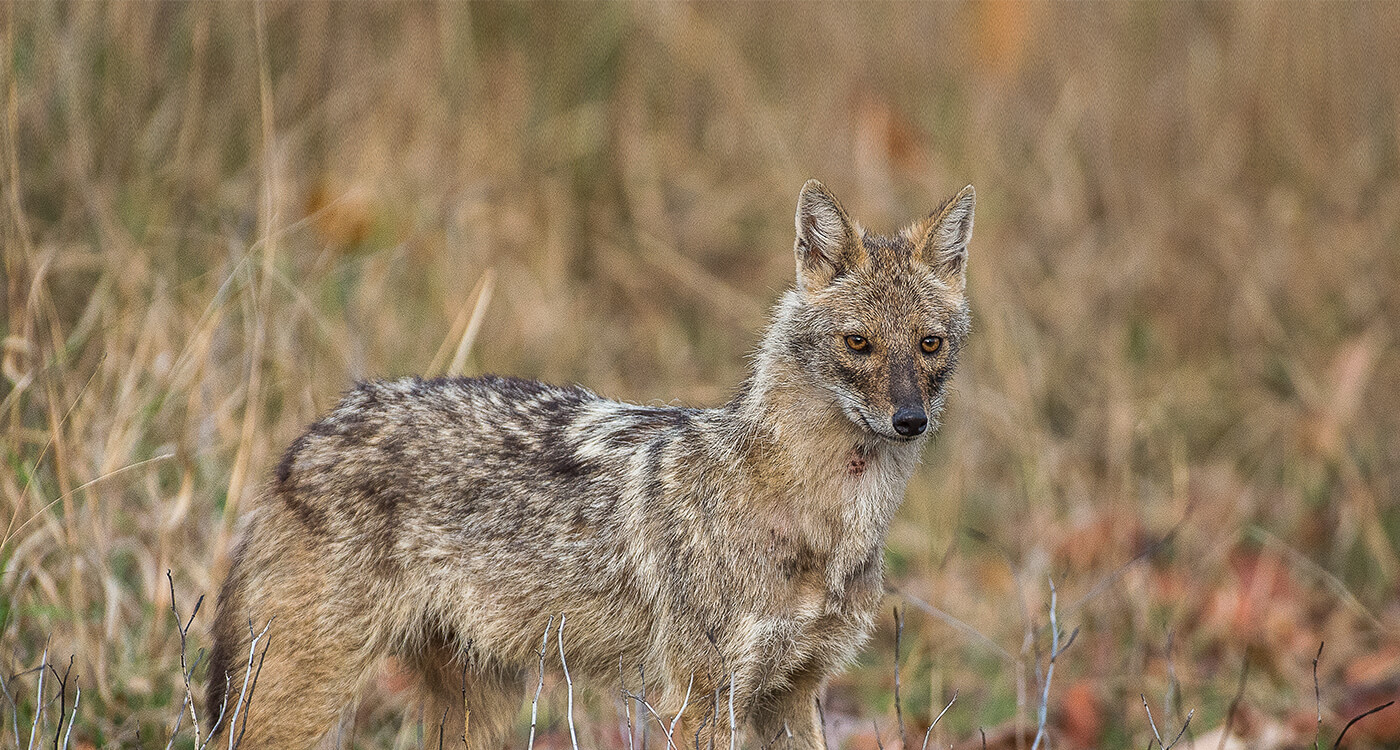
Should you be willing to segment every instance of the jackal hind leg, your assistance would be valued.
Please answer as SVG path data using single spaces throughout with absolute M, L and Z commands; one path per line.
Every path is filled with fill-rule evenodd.
M 466 664 L 458 651 L 442 642 L 434 642 L 413 655 L 411 661 L 420 673 L 425 693 L 424 711 L 425 735 L 429 747 L 436 747 L 438 737 L 442 737 L 442 748 L 464 748 L 463 737 L 467 736 L 469 750 L 496 750 L 502 747 L 525 695 L 525 676 L 522 671 L 491 664 Z

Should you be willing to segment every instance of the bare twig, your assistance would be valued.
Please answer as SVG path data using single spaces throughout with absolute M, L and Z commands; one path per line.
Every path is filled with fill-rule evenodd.
M 900 675 L 899 670 L 903 624 L 903 618 L 900 608 L 896 605 L 893 610 L 896 624 L 894 666 L 894 698 L 901 748 L 907 748 L 908 746 L 902 714 L 900 695 Z
M 694 680 L 694 674 L 692 671 L 688 684 L 686 692 L 680 707 L 670 723 L 668 734 L 668 739 L 673 735 L 677 724 L 687 707 L 690 699 Z
M 195 667 L 202 658 L 202 653 L 193 666 L 187 662 L 187 638 L 188 632 L 202 604 L 203 596 L 199 596 L 187 622 L 182 622 L 177 607 L 176 595 L 171 571 L 167 568 L 167 577 L 171 598 L 171 609 L 180 639 L 180 652 L 181 670 L 185 691 L 180 713 L 166 748 L 172 748 L 183 718 L 183 709 L 188 706 L 194 730 L 194 744 L 197 748 L 202 747 L 201 732 L 190 679 Z
M 1143 706 L 1146 711 L 1153 734 L 1159 746 L 1163 748 L 1166 747 L 1156 726 L 1151 713 L 1150 708 L 1144 694 L 1140 694 Z
M 469 736 L 470 722 L 470 708 L 468 704 L 467 675 L 474 639 L 468 638 L 462 659 L 461 682 L 461 696 L 463 712 L 463 723 L 461 741 L 464 750 L 470 750 Z M 541 669 L 541 680 L 542 678 L 542 667 Z M 544 648 L 542 643 L 542 653 Z
M 955 689 L 955 693 L 943 710 L 938 715 L 926 730 L 925 736 L 921 745 L 921 750 L 926 750 L 928 740 L 932 730 L 951 707 L 957 699 L 958 691 Z
M 1174 656 L 1175 644 L 1175 631 L 1168 629 L 1164 656 L 1168 675 L 1166 695 L 1164 699 L 1164 708 L 1167 714 L 1180 720 L 1180 683 L 1176 672 Z
M 816 708 L 818 715 L 821 728 L 822 744 L 823 750 L 829 750 L 829 745 L 826 732 L 826 724 L 824 714 L 819 696 L 816 699 Z M 731 695 L 731 727 L 732 725 L 732 693 Z M 733 750 L 733 745 L 731 740 L 731 750 Z
M 1238 707 L 1243 698 L 1250 665 L 1250 654 L 1247 646 L 1243 659 L 1241 674 L 1237 689 L 1227 711 L 1226 721 L 1216 750 L 1223 750 L 1230 733 Z
M 1181 738 L 1185 734 L 1194 715 L 1194 709 L 1189 712 L 1178 735 L 1173 739 L 1172 743 L 1165 743 L 1162 739 L 1151 713 L 1150 708 L 1144 694 L 1140 696 L 1145 709 L 1153 732 L 1154 738 L 1161 750 L 1170 750 Z M 1149 747 L 1151 744 L 1151 740 L 1149 740 Z
M 232 750 L 238 750 L 247 728 L 247 722 L 251 707 L 251 703 L 265 658 L 270 643 L 266 643 L 258 660 L 257 667 L 253 674 L 252 683 L 248 687 L 246 696 L 242 696 L 243 704 L 245 710 L 237 739 L 233 742 Z M 263 632 L 270 626 L 270 619 Z M 252 669 L 251 660 L 247 668 Z M 230 732 L 232 729 L 232 724 L 230 724 Z
M 250 680 L 253 676 L 253 668 L 257 655 L 257 646 L 260 639 L 265 635 L 273 621 L 269 620 L 262 631 L 254 635 L 250 643 L 250 652 L 245 670 L 243 683 L 239 697 L 235 702 L 235 710 L 228 726 L 228 749 L 233 750 L 241 739 L 242 730 L 236 736 L 232 728 L 239 724 L 239 716 L 243 713 L 244 721 L 242 726 L 246 729 L 246 714 L 247 702 L 251 697 L 249 693 Z M 252 621 L 249 619 L 249 632 L 253 633 Z M 259 670 L 262 661 L 259 661 Z
M 61 747 L 65 750 L 68 746 L 73 726 L 75 722 L 81 696 L 81 690 L 80 686 L 75 685 L 75 700 L 73 705 L 73 709 L 70 715 L 67 731 L 64 734 L 63 741 Z
M 47 644 L 41 658 L 41 664 L 39 670 L 39 674 L 35 714 L 31 727 L 31 732 L 27 746 L 28 750 L 32 750 L 37 731 L 37 727 L 44 712 L 43 690 L 44 680 L 47 664 L 48 648 Z
M 223 721 L 227 713 L 227 708 L 228 696 L 231 691 L 231 681 L 230 676 L 226 670 L 223 676 L 226 683 L 217 718 L 211 727 L 208 734 L 205 739 L 203 744 L 198 746 L 199 750 L 203 750 L 212 741 L 214 737 L 223 725 Z M 215 679 L 215 675 L 210 675 L 210 679 Z M 207 710 L 212 707 L 205 706 Z
M 539 654 L 539 675 L 536 692 L 532 701 L 531 710 L 531 721 L 529 738 L 527 750 L 532 750 L 536 731 L 537 712 L 538 704 L 543 685 L 543 672 L 549 632 L 552 626 L 552 615 L 547 622 L 542 640 L 542 644 Z
M 1338 750 L 1347 731 L 1360 720 L 1387 708 L 1394 704 L 1394 699 L 1384 704 L 1371 709 L 1351 719 L 1339 735 L 1332 747 L 1332 750 Z
M 627 694 L 625 682 L 625 675 L 622 655 L 619 655 L 619 677 L 621 690 L 623 697 L 623 704 L 626 720 L 626 734 L 628 746 L 628 750 L 634 750 L 634 730 L 630 710 L 631 706 L 629 700 L 626 696 Z
M 1057 592 L 1052 579 L 1050 580 L 1051 598 L 1049 610 L 1049 622 L 1051 629 L 1051 649 L 1044 680 L 1038 714 L 1038 726 L 1031 750 L 1039 750 L 1044 739 L 1048 714 L 1048 701 L 1055 665 L 1059 656 L 1072 645 L 1079 631 L 1077 627 L 1063 646 L 1059 644 L 1060 634 L 1057 616 Z
M 556 631 L 559 652 L 568 690 L 567 714 L 572 750 L 578 750 L 573 714 L 573 687 L 565 656 L 562 637 L 567 615 L 561 613 L 560 626 Z
M 641 706 L 647 709 L 660 726 L 667 741 L 667 747 L 671 750 L 680 750 L 675 744 L 665 721 L 643 696 L 635 694 L 628 693 L 624 691 L 624 695 L 639 702 Z M 648 723 L 642 722 L 644 730 Z M 643 746 L 645 749 L 645 740 Z
M 1188 713 L 1178 734 L 1173 740 L 1173 742 L 1167 745 L 1163 750 L 1170 750 L 1178 743 L 1182 736 L 1184 736 L 1188 729 L 1191 721 L 1194 715 L 1194 709 L 1188 712 Z
M 1318 677 L 1318 666 L 1321 654 L 1325 645 L 1325 641 L 1320 641 L 1319 648 L 1312 662 L 1315 693 L 1316 716 L 1316 724 L 1314 748 L 1318 750 L 1320 742 L 1320 737 L 1323 719 L 1322 714 L 1320 694 L 1320 687 Z
M 642 728 L 642 750 L 649 750 L 649 731 L 650 723 L 642 720 L 639 712 L 639 722 Z M 643 665 L 639 662 L 638 666 L 639 676 L 641 683 L 641 701 L 642 705 L 646 706 L 646 696 L 647 686 L 645 676 L 645 670 Z
M 729 677 L 728 696 L 728 713 L 730 734 L 729 743 L 729 750 L 737 750 L 737 740 L 735 716 L 734 697 L 735 692 L 734 675 L 731 670 Z M 817 709 L 822 722 L 823 748 L 826 746 L 824 717 L 821 716 L 821 708 L 819 699 L 817 699 Z
M 15 748 L 20 747 L 19 743 L 18 710 L 17 705 L 9 691 L 8 686 L 8 681 L 0 674 L 0 690 L 11 707 L 12 727 L 15 744 Z
M 881 738 L 877 720 L 872 719 L 872 724 L 874 729 L 875 741 L 879 750 L 884 750 L 883 742 Z
M 66 690 L 70 673 L 73 665 L 74 657 L 70 654 L 70 661 L 63 675 L 59 677 L 55 669 L 54 672 L 55 678 L 59 680 L 59 719 L 53 742 L 53 750 L 58 750 L 66 713 Z

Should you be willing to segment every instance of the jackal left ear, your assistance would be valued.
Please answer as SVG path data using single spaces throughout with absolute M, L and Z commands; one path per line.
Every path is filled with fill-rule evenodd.
M 855 227 L 835 197 L 818 180 L 810 179 L 804 185 L 799 196 L 796 217 L 796 234 L 795 249 L 798 281 L 800 289 L 805 292 L 821 289 L 831 283 L 833 279 L 861 262 L 863 254 Z
M 913 233 L 917 257 L 940 275 L 962 286 L 965 282 L 967 247 L 972 235 L 974 219 L 975 193 L 973 186 L 968 185 L 927 219 L 916 226 Z

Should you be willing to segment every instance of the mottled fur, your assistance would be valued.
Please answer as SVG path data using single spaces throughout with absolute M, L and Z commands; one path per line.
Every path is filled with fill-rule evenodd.
M 810 181 L 800 194 L 797 219 L 797 287 L 782 296 L 754 358 L 751 374 L 728 405 L 710 409 L 639 406 L 603 399 L 586 390 L 498 376 L 363 383 L 291 445 L 262 501 L 246 515 L 218 605 L 206 711 L 218 714 L 228 673 L 236 695 L 248 653 L 249 625 L 273 621 L 243 748 L 306 748 L 325 732 L 377 659 L 391 654 L 421 674 L 436 717 L 448 712 L 448 733 L 461 733 L 464 689 L 473 749 L 498 748 L 522 701 L 547 621 L 566 615 L 565 650 L 572 673 L 617 684 L 620 662 L 634 692 L 643 669 L 652 705 L 668 717 L 679 709 L 692 678 L 691 701 L 678 727 L 678 746 L 728 736 L 729 689 L 748 745 L 761 745 L 790 730 L 794 747 L 820 747 L 814 701 L 828 676 L 852 659 L 870 632 L 882 594 L 882 548 L 890 523 L 944 403 L 945 389 L 970 326 L 963 274 L 975 200 L 970 186 L 926 219 L 887 239 L 861 231 L 820 183 Z M 891 425 L 900 410 L 927 416 L 930 429 L 907 436 Z

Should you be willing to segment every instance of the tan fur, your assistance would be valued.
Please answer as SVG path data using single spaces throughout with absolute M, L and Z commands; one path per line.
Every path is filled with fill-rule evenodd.
M 249 629 L 272 619 L 269 647 L 248 719 L 243 748 L 308 748 L 322 735 L 380 657 L 394 656 L 423 677 L 430 717 L 448 715 L 447 736 L 461 735 L 464 689 L 473 748 L 499 748 L 519 709 L 546 624 L 567 614 L 564 645 L 572 675 L 616 686 L 620 667 L 634 693 L 646 674 L 648 700 L 666 717 L 679 710 L 689 683 L 692 697 L 677 728 L 679 746 L 728 742 L 730 693 L 746 744 L 757 747 L 791 731 L 793 748 L 821 745 L 814 701 L 830 675 L 854 658 L 870 631 L 882 594 L 882 549 L 890 522 L 943 406 L 946 386 L 969 328 L 964 272 L 974 204 L 970 186 L 925 220 L 889 239 L 861 231 L 821 183 L 809 181 L 798 201 L 796 253 L 798 285 L 780 300 L 746 381 L 731 403 L 712 409 L 644 407 L 610 401 L 583 390 L 503 377 L 363 383 L 290 447 L 263 499 L 242 521 L 232 566 L 219 598 L 206 714 L 236 701 L 249 647 Z M 928 336 L 939 337 L 936 351 L 919 348 Z M 552 635 L 549 664 L 559 663 Z

